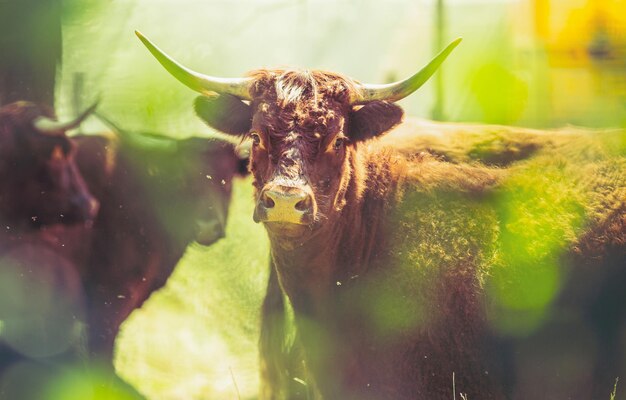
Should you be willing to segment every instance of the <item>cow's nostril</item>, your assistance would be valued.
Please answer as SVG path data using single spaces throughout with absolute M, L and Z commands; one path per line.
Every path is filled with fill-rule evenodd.
M 307 196 L 306 198 L 296 203 L 295 208 L 296 210 L 304 212 L 309 210 L 310 208 L 311 203 L 310 201 L 310 197 Z
M 262 199 L 262 203 L 265 208 L 270 209 L 268 208 L 272 208 L 275 206 L 275 202 L 274 201 L 267 193 L 263 193 Z

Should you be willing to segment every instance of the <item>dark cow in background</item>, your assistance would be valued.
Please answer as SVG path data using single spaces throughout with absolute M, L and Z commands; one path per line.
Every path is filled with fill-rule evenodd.
M 108 135 L 82 135 L 68 139 L 63 130 L 77 126 L 89 113 L 67 125 L 52 123 L 38 107 L 30 103 L 16 103 L 2 109 L 0 123 L 2 138 L 0 145 L 0 204 L 1 208 L 0 273 L 0 372 L 8 371 L 0 386 L 0 398 L 39 400 L 44 383 L 38 377 L 45 368 L 44 379 L 52 381 L 66 367 L 79 360 L 96 372 L 111 394 L 123 398 L 140 398 L 139 394 L 112 376 L 113 344 L 121 323 L 156 290 L 163 286 L 188 245 L 195 240 L 205 246 L 223 238 L 233 177 L 246 168 L 244 162 L 236 155 L 234 144 L 217 139 L 195 138 L 176 140 L 156 135 L 124 132 L 101 116 L 116 132 Z M 45 367 L 38 362 L 25 370 L 13 366 L 24 359 L 45 359 Z
M 224 236 L 233 178 L 243 169 L 244 162 L 237 155 L 233 144 L 222 140 L 196 137 L 178 140 L 148 133 L 126 132 L 101 115 L 99 115 L 116 133 L 110 137 L 98 136 L 81 136 L 76 138 L 78 145 L 77 162 L 92 191 L 100 199 L 100 211 L 93 227 L 93 244 L 83 279 L 88 301 L 89 330 L 89 347 L 92 357 L 99 358 L 108 363 L 112 362 L 115 338 L 122 322 L 156 290 L 163 286 L 189 244 L 195 241 L 202 245 L 210 245 Z
M 263 222 L 270 238 L 272 266 L 270 289 L 280 287 L 295 311 L 295 353 L 285 355 L 280 347 L 262 349 L 265 386 L 262 398 L 389 399 L 448 399 L 461 392 L 471 399 L 608 398 L 614 378 L 625 373 L 624 358 L 626 229 L 626 166 L 623 130 L 600 135 L 551 133 L 536 138 L 538 146 L 522 155 L 498 155 L 487 146 L 476 146 L 477 153 L 459 151 L 457 161 L 436 153 L 406 151 L 377 139 L 401 121 L 403 112 L 394 102 L 416 91 L 453 47 L 411 78 L 390 85 L 365 85 L 334 73 L 314 71 L 260 70 L 243 79 L 212 78 L 182 67 L 138 33 L 150 52 L 180 81 L 205 95 L 196 101 L 196 111 L 210 126 L 229 134 L 249 137 L 253 142 L 250 164 L 256 190 L 255 221 Z M 309 393 L 291 394 L 287 380 L 303 381 Z M 274 312 L 265 326 L 286 337 Z M 273 291 L 264 310 L 281 303 L 280 295 Z M 263 340 L 262 346 L 277 343 Z
M 66 135 L 66 131 L 78 126 L 94 109 L 90 109 L 70 123 L 57 122 L 50 111 L 31 102 L 16 102 L 0 108 L 0 238 L 0 398 L 21 399 L 39 399 L 33 390 L 41 390 L 42 382 L 34 377 L 50 376 L 53 370 L 49 367 L 63 361 L 75 361 L 82 348 L 81 332 L 84 325 L 84 298 L 80 280 L 80 270 L 84 261 L 90 226 L 96 215 L 98 204 L 89 191 L 74 161 L 75 145 Z
M 2 192 L 0 203 L 5 230 L 31 230 L 45 225 L 62 224 L 71 224 L 93 219 L 97 209 L 97 202 L 89 192 L 73 160 L 75 150 L 71 140 L 65 135 L 66 131 L 79 125 L 94 109 L 89 109 L 76 120 L 65 124 L 53 121 L 51 113 L 32 103 L 26 102 L 16 102 L 0 108 L 0 131 L 2 143 L 0 165 Z

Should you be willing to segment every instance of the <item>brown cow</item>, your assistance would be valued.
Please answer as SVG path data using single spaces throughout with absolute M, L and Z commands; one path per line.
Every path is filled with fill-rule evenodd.
M 80 264 L 86 246 L 67 246 L 73 237 L 85 239 L 85 233 L 97 214 L 98 202 L 89 191 L 75 163 L 76 147 L 75 142 L 66 136 L 65 132 L 76 127 L 93 112 L 95 106 L 91 107 L 74 120 L 64 123 L 55 121 L 51 112 L 31 102 L 16 102 L 0 108 L 0 222 L 2 226 L 0 233 L 0 248 L 4 250 L 28 240 L 34 235 L 54 246 L 54 251 Z
M 156 290 L 164 285 L 189 244 L 195 241 L 202 245 L 208 246 L 223 237 L 231 194 L 232 181 L 241 169 L 242 160 L 236 155 L 233 144 L 222 140 L 196 137 L 179 140 L 153 134 L 123 131 L 100 115 L 115 131 L 115 137 L 91 136 L 77 137 L 78 145 L 77 162 L 92 191 L 101 201 L 100 211 L 93 227 L 93 245 L 83 278 L 88 300 L 89 332 L 89 348 L 92 356 L 110 364 L 113 356 L 114 341 L 122 322 Z
M 150 51 L 177 79 L 203 94 L 220 93 L 219 97 L 200 97 L 195 104 L 198 114 L 210 125 L 228 134 L 249 136 L 254 143 L 250 161 L 256 192 L 255 220 L 264 223 L 270 239 L 272 266 L 270 289 L 278 284 L 294 307 L 298 354 L 284 361 L 262 348 L 269 385 L 261 395 L 265 398 L 295 398 L 276 378 L 289 373 L 307 386 L 313 399 L 449 399 L 455 390 L 479 399 L 524 398 L 536 388 L 544 389 L 550 398 L 591 398 L 602 391 L 605 377 L 623 370 L 612 356 L 610 372 L 586 353 L 580 359 L 582 368 L 570 369 L 567 362 L 581 345 L 601 343 L 601 335 L 573 336 L 585 318 L 572 318 L 572 305 L 557 278 L 568 274 L 565 254 L 589 245 L 593 250 L 581 250 L 584 260 L 599 249 L 606 254 L 605 268 L 623 279 L 626 174 L 624 158 L 608 146 L 616 138 L 565 137 L 521 163 L 510 162 L 507 169 L 478 164 L 453 163 L 425 154 L 412 154 L 374 140 L 400 122 L 403 112 L 395 103 L 423 84 L 443 56 L 406 81 L 388 85 L 363 85 L 338 74 L 314 71 L 261 70 L 239 80 L 208 77 L 183 68 L 139 34 Z M 535 338 L 555 338 L 541 327 L 571 334 L 576 340 L 563 341 L 546 357 L 528 348 Z M 611 341 L 616 344 L 621 322 L 626 321 L 624 309 L 619 307 L 611 316 Z M 557 325 L 540 323 L 554 311 Z M 265 304 L 282 302 L 274 290 Z M 620 303 L 624 295 L 605 296 Z
M 3 373 L 18 361 L 42 361 L 40 367 L 51 364 L 56 360 L 75 356 L 81 344 L 80 338 L 84 301 L 77 265 L 83 262 L 83 246 L 72 243 L 77 237 L 87 242 L 89 226 L 97 214 L 98 204 L 87 188 L 74 162 L 75 145 L 64 132 L 77 126 L 92 112 L 92 107 L 76 119 L 68 123 L 60 123 L 54 120 L 52 114 L 41 107 L 29 102 L 16 102 L 0 108 L 0 257 L 0 398 L 35 398 L 7 387 L 17 374 L 11 371 L 11 378 L 3 377 Z
M 97 210 L 97 202 L 90 194 L 73 161 L 74 149 L 71 140 L 65 135 L 65 131 L 78 126 L 94 109 L 89 109 L 78 118 L 70 123 L 60 123 L 53 121 L 51 113 L 32 103 L 26 102 L 16 102 L 0 108 L 0 194 L 0 206 L 2 223 L 5 231 L 26 229 L 58 223 L 70 224 L 93 219 Z

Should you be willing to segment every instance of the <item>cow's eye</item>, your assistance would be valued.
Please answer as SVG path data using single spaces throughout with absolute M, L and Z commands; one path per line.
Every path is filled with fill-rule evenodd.
M 344 144 L 345 140 L 344 138 L 337 138 L 334 143 L 333 146 L 335 150 L 337 150 L 341 149 Z
M 250 136 L 252 140 L 254 145 L 259 145 L 261 140 L 259 134 L 252 132 L 254 133 L 250 133 Z

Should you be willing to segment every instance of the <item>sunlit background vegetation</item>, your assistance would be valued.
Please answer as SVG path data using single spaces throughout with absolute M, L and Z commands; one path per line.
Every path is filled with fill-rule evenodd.
M 284 66 L 334 70 L 366 82 L 383 82 L 403 77 L 411 73 L 453 38 L 461 36 L 464 40 L 440 76 L 441 89 L 435 80 L 402 103 L 410 115 L 457 121 L 480 121 L 540 127 L 559 126 L 568 123 L 597 126 L 610 126 L 622 123 L 626 100 L 626 84 L 624 76 L 626 44 L 626 14 L 623 2 L 616 0 L 445 0 L 440 2 L 435 0 L 345 0 L 335 1 L 311 0 L 179 0 L 137 0 L 131 1 L 65 0 L 63 41 L 63 67 L 57 91 L 58 109 L 69 113 L 75 74 L 83 74 L 83 90 L 86 97 L 102 94 L 104 100 L 103 107 L 128 125 L 184 135 L 207 130 L 193 117 L 189 103 L 192 93 L 166 74 L 149 56 L 132 32 L 137 28 L 186 65 L 201 71 L 220 76 L 239 76 L 255 68 Z
M 626 121 L 626 2 L 616 0 L 148 0 L 65 0 L 62 4 L 63 28 L 63 55 L 55 95 L 57 113 L 61 116 L 75 115 L 77 109 L 96 98 L 101 98 L 100 110 L 127 129 L 154 132 L 176 137 L 213 134 L 194 116 L 191 105 L 195 94 L 168 75 L 154 60 L 133 34 L 136 28 L 185 65 L 216 76 L 240 76 L 254 68 L 286 66 L 337 71 L 368 83 L 383 83 L 408 76 L 456 36 L 465 39 L 436 78 L 401 103 L 410 116 L 452 121 L 469 121 L 537 127 L 555 127 L 572 124 L 596 127 L 622 126 Z M 121 375 L 151 399 L 223 399 L 254 398 L 258 387 L 257 350 L 260 306 L 267 276 L 268 243 L 262 228 L 252 222 L 252 192 L 247 179 L 236 182 L 226 238 L 207 249 L 192 244 L 167 284 L 125 323 L 117 342 L 116 365 Z M 95 134 L 105 128 L 93 119 L 82 131 Z

